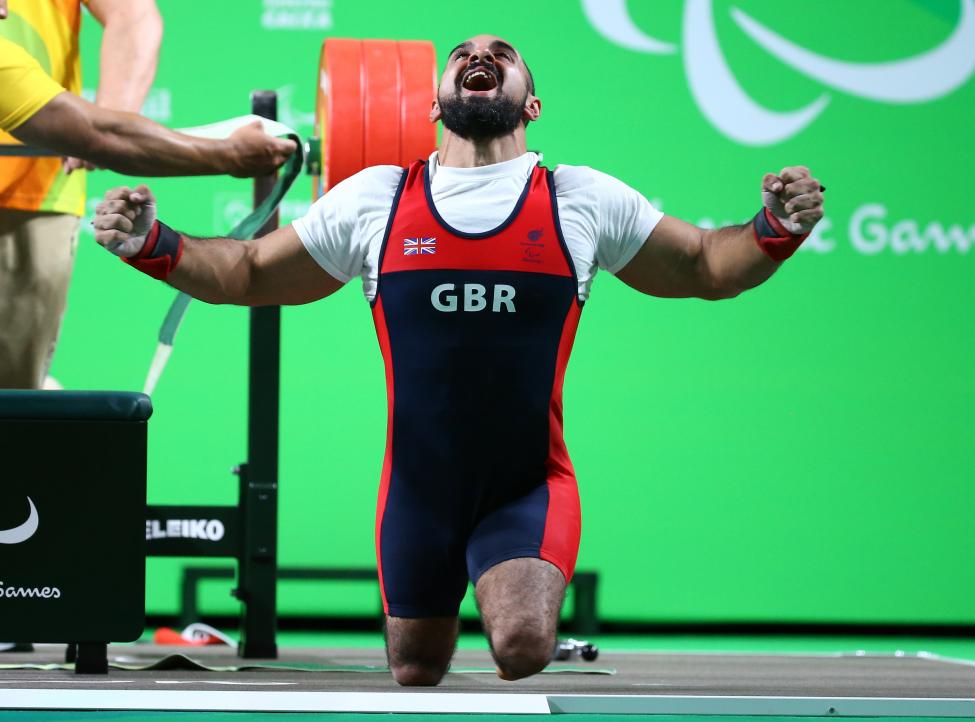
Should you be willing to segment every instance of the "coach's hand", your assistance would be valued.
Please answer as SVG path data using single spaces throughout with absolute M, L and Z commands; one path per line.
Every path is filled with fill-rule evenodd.
M 146 185 L 140 185 L 135 188 L 121 187 L 112 189 L 107 192 L 103 201 L 98 204 L 93 222 L 96 241 L 101 245 L 116 255 L 129 258 L 135 256 L 142 250 L 146 237 L 156 218 L 156 200 Z
M 295 142 L 286 138 L 277 138 L 264 132 L 259 120 L 236 129 L 227 140 L 227 156 L 224 162 L 228 174 L 237 177 L 253 177 L 271 173 L 283 164 L 297 149 Z
M 768 173 L 763 177 L 762 188 L 763 203 L 789 232 L 795 234 L 809 233 L 823 215 L 824 189 L 819 180 L 811 176 L 808 168 L 802 166 L 784 167 L 779 174 Z

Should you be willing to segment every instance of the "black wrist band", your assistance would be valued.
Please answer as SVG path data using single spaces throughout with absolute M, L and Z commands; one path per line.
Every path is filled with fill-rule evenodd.
M 183 238 L 179 233 L 157 220 L 151 228 L 141 251 L 137 256 L 130 258 L 121 258 L 122 261 L 155 278 L 165 280 L 171 271 L 179 263 L 183 249 Z
M 139 255 L 140 258 L 149 259 L 168 257 L 174 266 L 180 251 L 181 237 L 179 233 L 160 221 L 156 219 L 149 233 L 142 251 Z

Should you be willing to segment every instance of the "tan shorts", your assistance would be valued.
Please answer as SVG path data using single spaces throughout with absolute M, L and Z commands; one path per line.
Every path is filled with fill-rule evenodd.
M 31 212 L 0 208 L 0 388 L 41 388 L 51 361 L 65 307 L 67 292 L 76 249 L 80 219 L 74 215 L 40 212 Z

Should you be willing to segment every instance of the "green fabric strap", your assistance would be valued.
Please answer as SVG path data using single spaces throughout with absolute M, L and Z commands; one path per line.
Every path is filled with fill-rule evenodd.
M 286 136 L 294 141 L 297 147 L 295 153 L 291 155 L 282 168 L 279 178 L 268 197 L 250 214 L 239 223 L 226 236 L 240 241 L 251 239 L 265 224 L 274 212 L 302 169 L 303 161 L 302 143 L 299 137 L 295 135 Z M 168 310 L 159 332 L 159 342 L 168 346 L 173 346 L 176 334 L 183 319 L 192 297 L 183 292 L 179 292 Z

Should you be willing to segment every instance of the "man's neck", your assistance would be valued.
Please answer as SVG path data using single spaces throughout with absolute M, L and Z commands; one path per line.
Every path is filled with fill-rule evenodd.
M 475 142 L 463 138 L 444 128 L 438 152 L 438 163 L 442 166 L 468 168 L 479 167 L 499 163 L 517 158 L 527 152 L 524 129 L 521 127 L 511 134 L 481 142 Z

